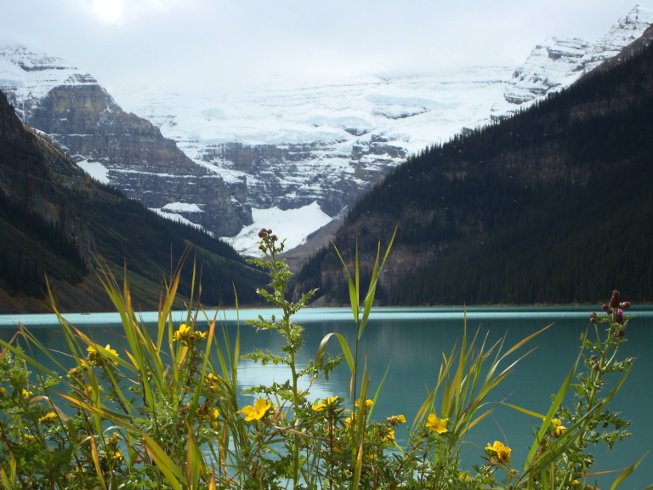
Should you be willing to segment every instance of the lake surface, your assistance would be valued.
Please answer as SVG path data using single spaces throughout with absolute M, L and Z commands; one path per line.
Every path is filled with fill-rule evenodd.
M 403 414 L 411 421 L 429 389 L 434 386 L 442 352 L 449 352 L 462 336 L 464 310 L 460 308 L 376 308 L 363 337 L 361 351 L 372 377 L 371 390 L 375 390 L 387 369 L 388 373 L 375 412 L 375 418 L 382 419 L 389 415 Z M 467 309 L 467 323 L 470 336 L 478 329 L 483 336 L 487 332 L 491 341 L 507 336 L 507 347 L 552 322 L 554 326 L 530 343 L 538 349 L 521 362 L 505 383 L 490 397 L 491 401 L 505 401 L 543 413 L 578 355 L 579 337 L 589 326 L 588 317 L 591 307 L 481 307 Z M 633 307 L 628 313 L 634 317 L 626 333 L 627 342 L 622 350 L 622 355 L 638 357 L 633 373 L 611 406 L 632 421 L 633 436 L 611 451 L 597 451 L 599 461 L 594 470 L 609 470 L 627 467 L 648 451 L 649 456 L 619 488 L 641 489 L 653 482 L 653 425 L 650 420 L 653 409 L 653 306 Z M 511 445 L 514 464 L 519 465 L 527 454 L 536 419 L 499 406 L 492 415 L 470 431 L 464 450 L 465 463 L 470 466 L 479 463 L 484 445 L 499 438 Z M 321 340 L 328 332 L 339 331 L 352 341 L 354 337 L 350 310 L 343 308 L 318 308 L 301 311 L 294 320 L 305 327 L 305 348 L 300 352 L 299 362 L 305 364 L 312 359 Z M 277 351 L 282 347 L 281 337 L 269 332 L 256 332 L 245 323 L 261 314 L 267 318 L 276 311 L 267 309 L 246 309 L 239 312 L 221 311 L 218 316 L 227 327 L 235 330 L 236 318 L 240 318 L 242 352 L 249 352 L 255 347 Z M 0 337 L 8 341 L 20 321 L 29 326 L 42 342 L 54 349 L 63 348 L 63 340 L 53 315 L 0 315 Z M 116 314 L 66 314 L 69 321 L 88 332 L 100 344 L 120 345 L 122 332 Z M 288 376 L 283 368 L 256 365 L 242 360 L 240 367 L 240 379 L 243 387 L 285 380 Z M 344 364 L 327 381 L 317 384 L 312 391 L 315 397 L 335 395 L 348 397 L 348 370 Z M 143 322 L 154 322 L 156 313 L 142 313 Z M 607 489 L 616 476 L 598 480 Z M 331 352 L 338 353 L 337 343 L 333 341 Z M 180 312 L 175 319 L 181 321 L 184 314 Z

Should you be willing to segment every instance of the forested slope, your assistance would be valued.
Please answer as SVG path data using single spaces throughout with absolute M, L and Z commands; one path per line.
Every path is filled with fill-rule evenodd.
M 614 286 L 625 290 L 630 298 L 653 300 L 653 117 L 653 45 L 642 49 L 629 59 L 587 76 L 574 86 L 509 119 L 460 136 L 443 145 L 433 146 L 400 167 L 353 208 L 335 241 L 346 252 L 352 252 L 356 237 L 368 258 L 379 240 L 388 241 L 395 223 L 399 230 L 392 260 L 382 281 L 381 300 L 391 304 L 551 303 L 594 302 Z M 306 265 L 299 277 L 299 288 L 318 283 L 325 302 L 344 302 L 337 261 L 331 251 L 323 250 Z
M 136 202 L 127 199 L 118 191 L 95 182 L 73 163 L 61 150 L 44 137 L 23 127 L 5 97 L 0 92 L 0 237 L 0 312 L 25 311 L 47 311 L 48 307 L 45 291 L 45 275 L 53 284 L 61 308 L 71 311 L 107 310 L 111 306 L 93 273 L 100 260 L 119 276 L 126 266 L 138 307 L 156 309 L 163 280 L 169 275 L 183 255 L 187 253 L 181 295 L 189 294 L 192 269 L 194 261 L 201 276 L 203 300 L 208 304 L 229 304 L 234 302 L 233 285 L 237 287 L 241 302 L 255 300 L 255 287 L 263 282 L 262 274 L 247 265 L 231 247 L 198 230 L 163 219 Z

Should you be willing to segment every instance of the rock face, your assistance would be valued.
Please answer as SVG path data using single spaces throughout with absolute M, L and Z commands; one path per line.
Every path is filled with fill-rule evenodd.
M 329 142 L 315 142 L 281 145 L 262 144 L 258 145 L 246 145 L 234 142 L 207 146 L 201 150 L 202 159 L 213 164 L 223 161 L 226 168 L 244 174 L 242 182 L 247 184 L 248 203 L 253 207 L 266 209 L 276 206 L 283 210 L 307 206 L 314 202 L 318 203 L 323 212 L 333 217 L 357 199 L 372 185 L 380 181 L 387 171 L 406 158 L 407 154 L 405 148 L 385 142 L 380 136 L 373 136 L 372 141 L 360 141 L 351 146 L 350 152 L 337 148 L 343 141 Z M 238 196 L 242 196 L 237 187 L 232 185 L 233 193 Z M 336 168 L 343 160 L 348 162 L 346 167 Z
M 471 67 L 457 72 L 436 75 L 424 74 L 392 77 L 371 76 L 339 83 L 307 87 L 287 87 L 267 88 L 263 91 L 232 94 L 228 98 L 217 96 L 198 99 L 169 91 L 143 91 L 126 97 L 126 107 L 156 124 L 165 136 L 174 140 L 193 161 L 222 176 L 235 198 L 257 210 L 272 209 L 308 209 L 314 202 L 333 219 L 356 202 L 375 184 L 414 153 L 437 141 L 446 140 L 461 129 L 488 122 L 492 103 L 501 97 L 513 67 Z M 248 230 L 244 229 L 232 243 L 240 250 L 248 250 L 247 245 L 240 247 Z M 270 226 L 262 221 L 259 226 Z
M 13 46 L 0 51 L 0 87 L 27 123 L 46 133 L 83 165 L 90 162 L 103 171 L 101 180 L 114 186 L 151 208 L 182 221 L 190 221 L 217 235 L 229 235 L 237 233 L 243 225 L 251 222 L 250 208 L 231 196 L 221 176 L 194 163 L 179 149 L 174 141 L 163 137 L 159 129 L 147 120 L 123 111 L 91 75 L 79 73 L 62 60 L 35 53 L 19 46 Z M 196 206 L 178 206 L 179 202 Z
M 590 43 L 578 38 L 566 39 L 552 38 L 534 48 L 526 61 L 514 71 L 511 82 L 504 92 L 505 104 L 498 103 L 494 110 L 494 114 L 505 116 L 553 92 L 563 89 L 611 58 L 618 56 L 623 49 L 640 37 L 645 30 L 653 23 L 653 13 L 636 6 L 624 17 L 619 19 L 603 37 L 594 43 Z

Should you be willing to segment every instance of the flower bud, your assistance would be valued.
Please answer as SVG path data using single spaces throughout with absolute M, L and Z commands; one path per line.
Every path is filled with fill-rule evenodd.
M 600 367 L 598 363 L 594 363 L 592 367 L 592 368 L 594 371 L 598 371 Z
M 624 320 L 623 317 L 623 311 L 620 307 L 617 311 L 615 318 L 615 321 L 620 324 L 622 324 Z
M 602 310 L 605 312 L 609 313 L 611 310 L 611 309 L 608 303 L 604 303 L 602 306 Z
M 630 308 L 631 304 L 630 302 L 626 301 L 627 302 L 623 302 L 618 306 L 624 310 L 626 310 Z
M 597 321 L 597 316 L 598 316 L 596 312 L 592 312 L 589 316 L 589 319 L 591 323 L 596 323 Z
M 272 242 L 276 242 L 278 239 L 278 237 L 274 234 L 270 236 L 270 238 Z
M 611 299 L 609 304 L 612 309 L 616 308 L 619 306 L 620 298 L 620 293 L 617 289 L 613 290 Z
M 261 238 L 263 238 L 268 235 L 268 233 L 266 229 L 262 228 L 258 233 L 258 237 Z

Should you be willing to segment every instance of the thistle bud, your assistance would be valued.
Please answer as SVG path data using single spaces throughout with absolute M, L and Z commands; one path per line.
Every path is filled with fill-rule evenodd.
M 608 313 L 611 312 L 611 309 L 608 303 L 604 303 L 602 306 L 602 309 L 603 311 Z
M 624 320 L 623 317 L 623 311 L 620 307 L 617 311 L 615 318 L 615 321 L 620 324 L 622 324 Z
M 268 231 L 266 229 L 262 228 L 258 233 L 258 237 L 261 238 L 263 238 L 267 236 L 268 235 Z
M 597 322 L 597 318 L 598 316 L 596 312 L 592 312 L 589 316 L 589 319 L 591 323 L 595 323 Z
M 609 304 L 612 309 L 616 308 L 619 306 L 620 298 L 620 293 L 617 289 L 613 290 L 611 299 Z
M 625 311 L 626 310 L 630 308 L 631 304 L 631 303 L 627 301 L 625 302 L 620 303 L 619 307 Z
M 594 363 L 592 367 L 592 368 L 594 371 L 598 371 L 600 367 L 598 363 Z
M 274 234 L 270 236 L 270 238 L 272 242 L 276 242 L 278 239 L 278 237 Z

